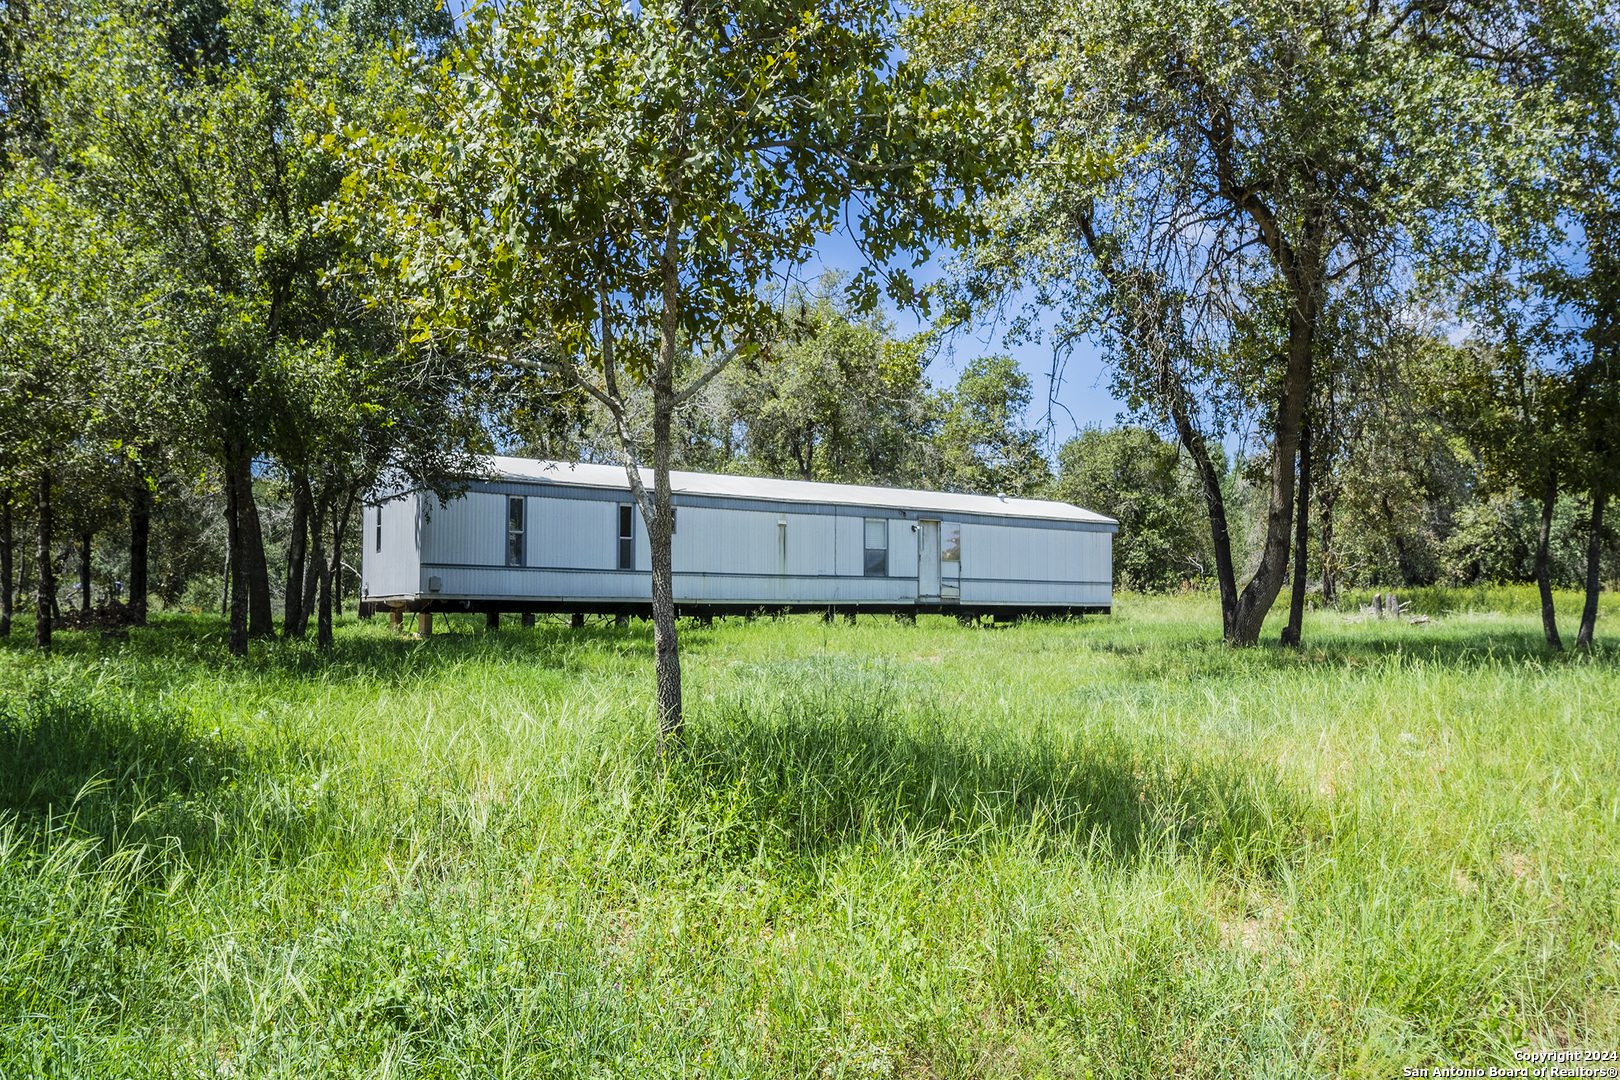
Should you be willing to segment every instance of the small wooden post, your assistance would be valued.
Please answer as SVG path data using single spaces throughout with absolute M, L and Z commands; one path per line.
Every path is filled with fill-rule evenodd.
M 433 613 L 429 611 L 418 612 L 417 618 L 418 626 L 418 633 L 423 639 L 431 636 L 433 632 Z
M 398 610 L 391 610 L 389 617 L 389 625 L 391 630 L 399 633 L 402 629 L 402 613 Z
M 1400 603 L 1395 593 L 1390 593 L 1388 600 L 1388 611 L 1390 616 L 1397 619 L 1401 613 Z
M 525 628 L 533 628 L 535 625 L 535 615 L 531 612 L 526 612 L 522 614 L 521 625 Z
M 574 612 L 571 616 L 570 625 L 572 629 L 582 629 L 585 624 L 585 615 L 581 612 Z
M 496 630 L 499 626 L 499 612 L 488 612 L 486 615 L 486 628 L 490 630 Z
M 1383 593 L 1375 594 L 1374 602 L 1375 616 L 1381 620 L 1384 616 L 1384 608 Z

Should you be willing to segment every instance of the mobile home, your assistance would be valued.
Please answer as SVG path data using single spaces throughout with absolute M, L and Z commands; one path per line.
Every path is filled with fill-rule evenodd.
M 967 617 L 1108 612 L 1111 605 L 1113 519 L 1059 502 L 672 471 L 674 588 L 678 613 L 698 617 L 759 612 L 946 613 Z M 362 611 L 650 614 L 650 553 L 646 532 L 622 467 L 495 457 L 462 497 L 442 503 L 426 492 L 366 505 L 363 530 Z

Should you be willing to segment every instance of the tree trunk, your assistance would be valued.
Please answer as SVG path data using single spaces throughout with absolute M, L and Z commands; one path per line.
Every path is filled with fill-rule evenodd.
M 1157 356 L 1158 395 L 1172 418 L 1180 443 L 1192 457 L 1198 470 L 1210 525 L 1217 580 L 1220 595 L 1224 637 L 1229 643 L 1236 640 L 1240 597 L 1236 587 L 1229 529 L 1220 482 L 1201 433 L 1195 428 L 1188 402 L 1190 397 L 1172 363 L 1168 347 L 1160 334 L 1161 305 L 1149 302 L 1126 318 L 1120 332 L 1138 342 L 1147 354 Z M 1125 297 L 1135 291 L 1129 276 L 1114 265 L 1112 249 L 1098 240 L 1088 211 L 1080 216 L 1080 226 L 1089 249 L 1116 296 Z
M 307 632 L 307 621 L 315 611 L 319 585 L 320 569 L 325 559 L 325 549 L 323 535 L 325 516 L 330 494 L 324 491 L 319 502 L 314 498 L 308 476 L 301 478 L 303 496 L 309 517 L 308 533 L 310 546 L 306 553 L 301 605 L 303 625 L 300 629 L 300 636 Z
M 231 583 L 233 570 L 234 509 L 231 505 L 231 496 L 227 490 L 227 531 L 223 572 L 222 576 L 221 615 L 228 618 L 230 614 Z
M 1285 646 L 1298 647 L 1301 643 L 1304 606 L 1307 589 L 1310 479 L 1312 464 L 1310 424 L 1307 418 L 1302 424 L 1299 441 L 1298 485 L 1296 503 L 1296 520 L 1294 550 L 1294 571 L 1288 623 L 1281 635 L 1281 643 Z
M 307 616 L 303 607 L 304 575 L 307 548 L 308 520 L 308 504 L 305 497 L 308 482 L 296 473 L 292 479 L 293 514 L 288 549 L 288 565 L 285 589 L 283 636 L 302 638 L 307 628 Z
M 1540 594 L 1542 618 L 1546 642 L 1554 651 L 1562 651 L 1562 643 L 1558 632 L 1550 582 L 1549 559 L 1550 534 L 1558 488 L 1556 471 L 1549 471 L 1546 486 L 1543 493 L 1541 520 L 1534 566 L 1534 571 Z
M 12 492 L 8 489 L 0 492 L 0 637 L 10 637 L 14 613 Z
M 238 440 L 228 455 L 232 487 L 236 494 L 237 544 L 233 549 L 239 569 L 234 578 L 245 587 L 249 614 L 248 637 L 272 637 L 274 632 L 271 598 L 261 524 L 252 488 L 251 457 Z
M 331 565 L 323 562 L 318 572 L 317 627 L 317 647 L 323 650 L 328 649 L 333 645 L 332 591 L 332 577 L 333 571 Z
M 662 753 L 685 741 L 681 673 L 673 591 L 672 554 L 672 496 L 670 478 L 671 438 L 675 407 L 674 375 L 679 331 L 679 250 L 673 199 L 662 259 L 662 319 L 660 349 L 653 381 L 654 414 L 653 423 L 654 491 L 650 515 L 646 515 L 651 555 L 651 581 L 656 691 L 656 713 Z
M 56 588 L 54 569 L 51 550 L 53 529 L 51 495 L 52 483 L 51 470 L 47 467 L 41 471 L 37 489 L 37 519 L 38 533 L 37 556 L 37 590 L 34 644 L 40 649 L 49 649 L 52 644 L 52 618 Z
M 1230 536 L 1220 481 L 1202 435 L 1193 428 L 1179 384 L 1171 391 L 1174 395 L 1171 413 L 1180 442 L 1193 459 L 1200 475 L 1202 492 L 1211 528 L 1211 536 L 1223 622 L 1223 636 L 1231 641 L 1238 595 L 1232 558 Z
M 150 490 L 143 477 L 134 490 L 130 508 L 130 569 L 128 618 L 133 624 L 144 626 L 147 622 L 149 582 L 149 548 L 152 499 Z
M 319 539 L 321 527 L 319 523 L 320 519 L 317 514 L 312 529 L 309 552 L 306 556 L 306 566 L 304 574 L 302 609 L 305 622 L 303 631 L 307 633 L 308 619 L 315 613 L 320 577 L 320 567 L 325 557 L 325 543 Z
M 93 534 L 86 532 L 80 535 L 79 552 L 80 556 L 79 567 L 79 581 L 81 600 L 80 612 L 88 616 L 92 608 L 92 548 Z
M 311 524 L 309 561 L 306 571 L 306 611 L 314 610 L 317 622 L 317 643 L 321 645 L 323 617 L 328 641 L 330 636 L 330 601 L 329 580 L 326 575 L 327 561 L 324 534 L 324 520 L 329 496 L 324 492 L 321 501 L 316 505 Z
M 333 643 L 333 622 L 334 606 L 341 603 L 340 595 L 334 585 L 334 577 L 341 572 L 342 564 L 341 556 L 347 523 L 358 495 L 358 487 L 351 487 L 341 501 L 333 500 L 332 533 L 333 545 L 328 559 L 323 567 L 319 588 L 317 635 L 317 646 L 322 649 L 329 649 Z
M 1602 525 L 1608 493 L 1600 480 L 1593 488 L 1587 554 L 1586 597 L 1576 644 L 1578 648 L 1589 649 L 1593 642 L 1601 584 L 1600 579 L 1602 548 Z
M 227 500 L 227 539 L 226 592 L 229 626 L 226 644 L 231 655 L 246 655 L 248 635 L 248 605 L 243 583 L 238 485 L 228 477 L 225 485 Z
M 1333 509 L 1332 484 L 1325 486 L 1319 500 L 1319 513 L 1321 536 L 1321 550 L 1323 597 L 1325 604 L 1336 604 L 1338 599 L 1337 582 L 1332 560 L 1333 544 Z
M 649 496 L 642 479 L 622 409 L 614 410 L 621 458 L 636 503 L 648 533 L 651 564 L 651 604 L 654 627 L 655 709 L 660 755 L 666 755 L 683 742 L 683 714 L 681 675 L 673 593 L 672 554 L 672 501 L 669 474 L 672 426 L 675 406 L 674 373 L 680 327 L 678 317 L 679 290 L 678 239 L 672 207 L 660 264 L 662 283 L 661 338 L 653 375 L 653 418 L 654 490 Z M 602 326 L 602 356 L 604 379 L 610 400 L 620 401 L 615 370 L 609 301 L 605 283 L 599 289 Z M 616 626 L 626 625 L 626 617 L 618 616 Z
M 1267 513 L 1265 538 L 1260 565 L 1238 599 L 1227 641 L 1233 645 L 1250 646 L 1257 644 L 1263 623 L 1282 585 L 1291 546 L 1290 529 L 1294 522 L 1295 482 L 1295 461 L 1305 406 L 1311 392 L 1313 348 L 1316 302 L 1312 296 L 1300 296 L 1297 290 L 1289 311 L 1289 338 L 1285 385 L 1274 428 L 1271 490 Z
M 1323 603 L 1337 605 L 1338 595 L 1334 559 L 1334 523 L 1333 512 L 1337 491 L 1333 476 L 1334 459 L 1339 446 L 1335 394 L 1337 373 L 1330 368 L 1325 388 L 1326 408 L 1322 420 L 1323 431 L 1313 438 L 1313 467 L 1323 475 L 1313 479 L 1320 525 L 1319 559 L 1322 571 Z

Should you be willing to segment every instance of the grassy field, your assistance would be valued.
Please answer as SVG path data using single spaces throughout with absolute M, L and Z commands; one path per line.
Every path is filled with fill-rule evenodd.
M 663 770 L 650 744 L 650 631 L 446 622 L 429 642 L 400 638 L 381 620 L 342 623 L 330 658 L 303 644 L 256 644 L 246 661 L 227 657 L 217 619 L 173 616 L 120 641 L 67 633 L 47 658 L 16 637 L 0 648 L 0 1076 L 743 1076 L 869 1077 L 1400 1076 L 1407 1066 L 1510 1064 L 1515 1048 L 1620 1050 L 1620 615 L 1608 593 L 1593 656 L 1548 654 L 1533 606 L 1512 592 L 1426 596 L 1429 625 L 1309 615 L 1304 651 L 1225 649 L 1208 600 L 1122 599 L 1113 617 L 999 628 L 798 618 L 683 629 L 689 751 Z M 1578 597 L 1562 597 L 1571 640 Z

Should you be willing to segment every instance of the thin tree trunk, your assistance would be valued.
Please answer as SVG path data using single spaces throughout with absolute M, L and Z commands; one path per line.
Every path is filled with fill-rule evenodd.
M 225 485 L 227 497 L 227 557 L 226 580 L 227 612 L 229 620 L 227 646 L 230 653 L 238 656 L 246 654 L 248 635 L 248 605 L 243 582 L 241 547 L 240 509 L 237 484 L 229 477 Z
M 1202 493 L 1211 528 L 1211 536 L 1223 622 L 1223 637 L 1231 640 L 1238 596 L 1231 550 L 1231 542 L 1220 479 L 1201 433 L 1193 428 L 1183 395 L 1176 392 L 1171 413 L 1181 443 L 1193 459 L 1200 476 Z
M 660 349 L 653 381 L 653 439 L 654 473 L 653 512 L 647 520 L 651 559 L 651 592 L 653 620 L 657 720 L 661 747 L 665 752 L 684 741 L 682 682 L 673 592 L 670 463 L 672 424 L 675 406 L 674 373 L 678 333 L 679 247 L 672 204 L 662 260 L 663 305 Z
M 304 623 L 300 636 L 307 632 L 308 620 L 315 612 L 318 593 L 321 561 L 325 558 L 325 547 L 323 542 L 318 539 L 321 526 L 317 524 L 312 527 L 312 534 L 309 552 L 306 556 L 306 567 L 304 572 L 303 595 L 301 605 Z M 318 515 L 315 520 L 319 521 Z
M 673 596 L 670 461 L 670 441 L 675 399 L 673 383 L 678 332 L 678 249 L 672 209 L 661 263 L 663 303 L 660 347 L 655 364 L 653 390 L 654 491 L 649 495 L 642 479 L 624 415 L 615 407 L 614 418 L 620 445 L 620 456 L 632 493 L 648 533 L 651 563 L 651 603 L 654 627 L 655 707 L 660 755 L 666 755 L 683 742 L 682 686 Z M 620 401 L 615 368 L 609 297 L 604 283 L 599 286 L 604 384 L 610 401 Z M 615 625 L 627 625 L 627 617 L 620 615 Z
M 1333 511 L 1332 484 L 1327 484 L 1319 498 L 1319 513 L 1321 536 L 1321 553 L 1323 593 L 1324 604 L 1336 604 L 1338 599 L 1337 582 L 1332 560 L 1333 544 Z
M 1308 573 L 1308 554 L 1310 481 L 1312 464 L 1310 425 L 1308 419 L 1302 425 L 1299 444 L 1298 487 L 1296 501 L 1296 515 L 1294 569 L 1288 624 L 1282 633 L 1281 640 L 1284 646 L 1298 647 L 1301 643 L 1302 625 Z
M 1172 418 L 1180 443 L 1192 457 L 1198 469 L 1208 517 L 1222 611 L 1223 637 L 1229 642 L 1236 640 L 1239 599 L 1232 558 L 1230 533 L 1220 481 L 1201 432 L 1196 429 L 1188 405 L 1189 395 L 1174 368 L 1159 327 L 1164 316 L 1161 302 L 1155 299 L 1140 303 L 1124 316 L 1122 332 L 1140 344 L 1148 355 L 1157 356 L 1157 393 Z M 1081 214 L 1080 223 L 1083 236 L 1116 298 L 1131 296 L 1134 291 L 1129 274 L 1122 273 L 1114 263 L 1111 249 L 1098 241 L 1089 214 Z
M 333 569 L 329 563 L 323 563 L 318 573 L 317 632 L 317 647 L 323 650 L 329 649 L 333 643 L 332 584 Z
M 79 580 L 81 600 L 81 613 L 88 616 L 92 608 L 92 548 L 93 534 L 86 532 L 80 535 L 79 552 L 80 556 L 79 569 Z
M 1576 644 L 1578 648 L 1589 649 L 1593 642 L 1601 582 L 1600 577 L 1602 549 L 1602 526 L 1608 493 L 1600 480 L 1594 485 L 1587 553 L 1586 597 Z
M 307 475 L 302 480 L 303 497 L 309 514 L 309 548 L 306 553 L 301 608 L 303 623 L 300 629 L 300 636 L 307 632 L 308 619 L 316 612 L 321 567 L 325 559 L 325 549 L 323 537 L 324 523 L 330 496 L 328 491 L 323 493 L 319 501 L 315 500 Z
M 307 610 L 313 610 L 317 621 L 317 644 L 323 646 L 322 627 L 324 621 L 328 644 L 330 636 L 330 593 L 324 532 L 324 520 L 329 496 L 324 493 L 312 516 L 311 539 L 311 549 L 306 576 L 306 585 L 311 587 L 306 590 Z
M 317 634 L 317 646 L 324 649 L 332 647 L 334 607 L 341 605 L 340 582 L 333 581 L 342 570 L 342 553 L 347 524 L 358 494 L 358 486 L 352 486 L 340 503 L 334 501 L 332 523 L 332 548 L 321 577 Z
M 288 549 L 288 565 L 285 589 L 283 637 L 303 637 L 307 626 L 307 617 L 303 609 L 304 565 L 306 560 L 308 525 L 308 504 L 305 497 L 307 483 L 301 482 L 302 478 L 294 474 L 292 486 L 293 514 Z
M 221 615 L 228 618 L 230 614 L 231 583 L 233 568 L 234 509 L 230 495 L 227 490 L 227 529 L 221 598 Z
M 1547 482 L 1543 495 L 1541 520 L 1534 566 L 1534 571 L 1540 594 L 1542 618 L 1546 642 L 1554 651 L 1562 651 L 1562 643 L 1558 631 L 1550 581 L 1549 561 L 1550 534 L 1558 487 L 1556 471 L 1549 471 Z
M 229 455 L 231 478 L 237 501 L 238 543 L 234 549 L 239 570 L 236 580 L 245 586 L 249 616 L 248 637 L 270 637 L 274 635 L 273 615 L 262 529 L 252 488 L 251 457 L 238 440 Z
M 51 498 L 52 482 L 51 470 L 47 467 L 41 471 L 37 489 L 37 519 L 38 533 L 37 556 L 37 588 L 34 644 L 40 649 L 49 649 L 52 644 L 52 618 L 56 588 L 51 548 L 53 527 Z
M 0 637 L 9 637 L 14 615 L 12 490 L 0 491 Z
M 130 506 L 130 569 L 128 618 L 133 624 L 143 626 L 147 623 L 149 580 L 149 548 L 152 499 L 150 490 L 143 477 L 135 488 Z
M 1333 512 L 1337 491 L 1333 478 L 1334 457 L 1339 445 L 1335 396 L 1337 374 L 1330 368 L 1325 386 L 1326 408 L 1322 420 L 1323 431 L 1313 439 L 1313 467 L 1322 474 L 1320 478 L 1313 478 L 1313 487 L 1318 488 L 1316 495 L 1320 525 L 1319 559 L 1322 571 L 1323 604 L 1337 604 L 1338 596 L 1334 559 L 1334 523 Z M 1315 479 L 1320 479 L 1320 486 L 1315 484 Z

